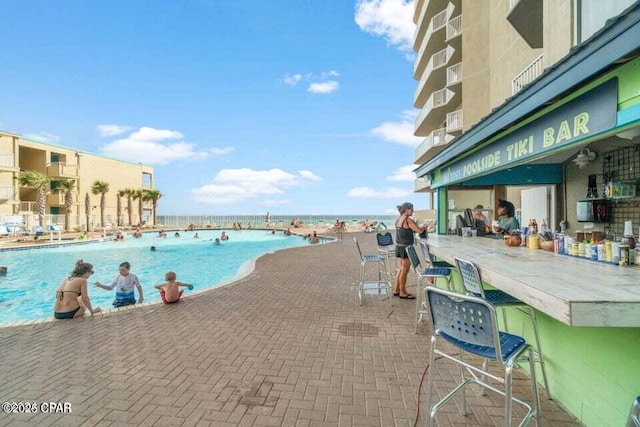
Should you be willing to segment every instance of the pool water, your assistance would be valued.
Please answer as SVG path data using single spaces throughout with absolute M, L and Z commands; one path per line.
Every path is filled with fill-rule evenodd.
M 118 265 L 127 260 L 131 265 L 131 272 L 137 275 L 142 286 L 145 302 L 159 300 L 159 293 L 153 286 L 164 283 L 164 274 L 168 271 L 176 272 L 178 281 L 194 284 L 194 291 L 211 288 L 234 277 L 243 264 L 261 255 L 281 249 L 309 245 L 308 241 L 299 236 L 286 236 L 281 232 L 274 234 L 265 230 L 226 231 L 230 239 L 215 245 L 214 239 L 220 236 L 221 230 L 198 231 L 199 238 L 194 238 L 195 232 L 181 232 L 178 239 L 171 231 L 166 238 L 159 238 L 157 233 L 145 233 L 142 238 L 136 239 L 129 235 L 121 242 L 110 241 L 98 243 L 51 248 L 0 252 L 0 265 L 9 267 L 7 276 L 0 276 L 0 324 L 14 322 L 40 319 L 52 317 L 56 290 L 60 283 L 73 270 L 76 260 L 80 259 L 93 264 L 95 274 L 88 281 L 88 291 L 93 307 L 100 306 L 103 310 L 112 308 L 115 290 L 109 291 L 94 287 L 96 280 L 109 286 L 118 274 Z M 155 246 L 156 250 L 151 252 L 151 246 Z

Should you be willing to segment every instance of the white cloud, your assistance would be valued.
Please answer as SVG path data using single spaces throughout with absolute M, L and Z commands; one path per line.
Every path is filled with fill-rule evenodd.
M 391 187 L 386 189 L 379 190 L 375 190 L 369 187 L 355 187 L 348 191 L 347 196 L 351 198 L 366 199 L 376 199 L 397 198 L 409 196 L 412 192 L 410 189 L 404 189 Z
M 416 165 L 409 165 L 403 166 L 399 168 L 391 175 L 386 178 L 387 181 L 398 182 L 414 182 L 416 178 L 416 174 L 412 171 L 416 168 Z
M 312 93 L 321 94 L 330 93 L 336 91 L 339 87 L 339 82 L 332 80 L 324 82 L 316 83 L 311 83 L 307 90 Z
M 39 141 L 45 143 L 57 143 L 60 141 L 60 137 L 56 135 L 46 132 L 39 132 L 41 133 L 33 134 L 24 134 L 25 138 L 34 140 Z
M 286 74 L 282 79 L 284 83 L 291 86 L 295 86 L 302 81 L 309 83 L 307 90 L 308 91 L 315 94 L 322 94 L 334 92 L 339 88 L 339 83 L 336 79 L 341 75 L 337 70 L 330 70 L 319 74 L 309 73 L 304 74 L 298 73 L 290 75 L 291 74 Z
M 401 113 L 401 120 L 398 122 L 385 122 L 370 131 L 372 133 L 379 136 L 392 143 L 413 147 L 417 147 L 421 142 L 423 138 L 414 136 L 414 122 L 418 113 L 417 110 L 406 110 Z
M 293 86 L 297 85 L 302 79 L 302 75 L 300 74 L 287 75 L 283 78 L 284 83 Z
M 214 155 L 225 155 L 230 153 L 234 151 L 236 149 L 233 147 L 228 147 L 230 146 L 226 147 L 218 148 L 216 147 L 205 150 L 208 152 Z
M 275 168 L 267 170 L 254 170 L 246 168 L 239 169 L 223 169 L 218 172 L 211 183 L 191 190 L 191 196 L 193 200 L 207 204 L 232 204 L 261 196 L 270 196 L 284 194 L 287 188 L 303 186 L 320 180 L 321 178 L 309 171 L 299 171 L 297 175 Z
M 209 157 L 209 152 L 196 149 L 196 144 L 183 141 L 171 141 L 184 137 L 181 133 L 176 131 L 142 127 L 127 137 L 106 144 L 99 149 L 105 154 L 112 157 L 134 162 L 138 162 L 143 161 L 149 164 L 166 164 L 173 160 L 186 159 L 203 159 Z
M 134 128 L 130 126 L 126 126 L 111 124 L 113 125 L 98 125 L 97 128 L 101 136 L 114 136 L 122 134 L 128 132 Z
M 402 51 L 410 51 L 412 48 L 415 25 L 413 22 L 414 4 L 414 0 L 358 0 L 356 6 L 355 21 L 362 31 L 369 33 L 376 36 L 381 36 L 386 40 L 388 44 Z

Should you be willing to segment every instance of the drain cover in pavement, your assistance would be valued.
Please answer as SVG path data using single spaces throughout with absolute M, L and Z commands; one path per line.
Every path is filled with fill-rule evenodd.
M 379 328 L 367 323 L 359 322 L 349 322 L 351 323 L 341 324 L 338 329 L 341 334 L 348 336 L 373 337 L 379 336 L 378 335 Z

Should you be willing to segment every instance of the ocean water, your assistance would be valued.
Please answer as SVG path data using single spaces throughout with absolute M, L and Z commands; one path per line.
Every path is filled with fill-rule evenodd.
M 273 226 L 274 227 L 286 227 L 291 225 L 293 221 L 297 220 L 303 222 L 305 226 L 317 227 L 319 232 L 323 227 L 332 227 L 336 220 L 344 221 L 348 226 L 357 228 L 360 221 L 377 222 L 383 222 L 387 227 L 392 228 L 398 215 L 270 215 L 268 224 L 266 215 L 224 215 L 162 215 L 157 218 L 159 224 L 164 226 L 184 228 L 191 224 L 195 224 L 200 226 L 211 225 L 230 228 L 233 223 L 239 223 L 246 227 L 250 224 L 253 228 Z

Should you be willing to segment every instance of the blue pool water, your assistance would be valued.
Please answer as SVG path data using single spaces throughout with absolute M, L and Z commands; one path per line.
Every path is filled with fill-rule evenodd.
M 89 295 L 93 306 L 99 306 L 104 309 L 113 308 L 114 291 L 107 291 L 93 286 L 97 280 L 109 286 L 117 275 L 119 263 L 126 261 L 131 263 L 131 272 L 139 276 L 146 302 L 160 299 L 154 285 L 164 283 L 164 274 L 168 271 L 175 271 L 179 281 L 192 283 L 195 291 L 210 288 L 234 277 L 244 263 L 261 255 L 281 249 L 309 245 L 308 241 L 299 236 L 285 236 L 281 231 L 273 235 L 268 231 L 260 230 L 226 231 L 230 239 L 216 246 L 212 240 L 220 236 L 221 230 L 198 231 L 200 238 L 194 238 L 195 232 L 180 232 L 180 238 L 176 238 L 171 231 L 165 239 L 157 238 L 157 233 L 146 233 L 138 240 L 128 235 L 123 242 L 105 242 L 53 248 L 0 252 L 0 265 L 8 267 L 8 274 L 0 277 L 0 324 L 11 322 L 48 318 L 52 316 L 56 289 L 63 278 L 67 277 L 74 267 L 76 260 L 80 259 L 93 264 L 95 273 L 89 280 Z M 152 245 L 156 247 L 156 251 L 149 250 Z

